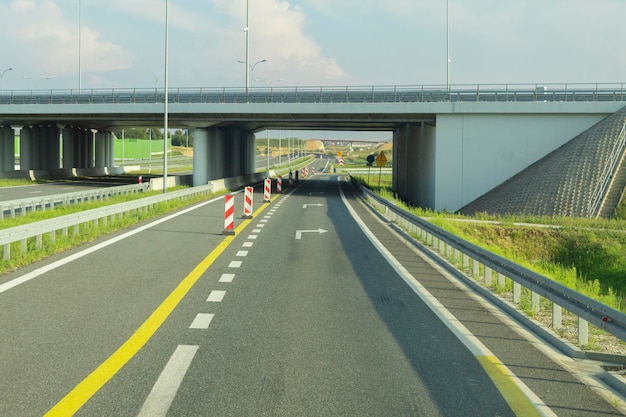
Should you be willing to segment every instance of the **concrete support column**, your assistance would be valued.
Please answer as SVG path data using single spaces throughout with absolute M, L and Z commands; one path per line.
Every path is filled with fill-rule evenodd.
M 86 146 L 85 153 L 86 168 L 93 168 L 95 164 L 94 163 L 94 139 L 95 133 L 90 129 L 86 130 L 85 139 Z
M 207 129 L 202 129 L 196 128 L 193 133 L 194 141 L 193 164 L 193 186 L 200 186 L 208 183 L 209 179 L 209 137 Z
M 33 163 L 32 159 L 33 149 L 33 129 L 29 126 L 23 126 L 20 132 L 20 170 L 24 171 L 33 169 Z
M 66 126 L 62 130 L 62 136 L 63 156 L 62 169 L 72 169 L 75 165 L 75 151 L 76 133 L 76 129 L 71 127 Z
M 95 135 L 95 168 L 104 168 L 106 165 L 106 145 L 107 139 L 106 134 L 107 132 L 98 131 Z
M 210 179 L 223 178 L 228 177 L 228 166 L 230 159 L 227 153 L 227 140 L 224 127 L 213 130 L 210 134 L 211 141 L 210 148 L 210 153 L 209 157 L 211 162 Z
M 75 162 L 75 168 L 89 168 L 88 162 L 89 158 L 88 159 L 89 151 L 88 142 L 91 137 L 91 132 L 87 130 L 80 128 L 77 133 L 77 138 L 75 142 L 75 149 L 74 147 L 76 161 Z
M 9 126 L 5 126 L 0 129 L 0 142 L 1 146 L 2 154 L 0 158 L 0 171 L 15 171 L 15 134 L 13 129 Z
M 255 163 L 255 139 L 253 133 L 234 127 L 214 128 L 205 129 L 195 128 L 194 133 L 194 144 L 193 163 L 194 167 L 193 182 L 194 186 L 202 185 L 213 179 L 225 178 L 254 173 L 256 168 Z
M 40 170 L 44 169 L 44 154 L 46 154 L 48 150 L 48 144 L 45 138 L 45 127 L 40 125 L 32 127 L 32 144 L 31 142 L 32 150 L 31 158 L 32 164 L 32 169 L 36 170 Z
M 246 132 L 242 131 L 241 129 L 231 128 L 229 132 L 230 139 L 226 142 L 227 148 L 227 157 L 230 157 L 231 162 L 228 167 L 228 177 L 232 177 L 242 175 L 243 171 L 242 166 L 242 161 L 245 155 L 242 154 L 242 147 L 243 137 Z
M 53 125 L 44 128 L 45 133 L 46 151 L 45 155 L 43 155 L 44 161 L 44 165 L 43 169 L 52 170 L 56 170 L 60 168 L 60 142 L 59 131 L 60 131 L 59 126 Z
M 114 149 L 114 134 L 111 132 L 106 132 L 106 165 L 107 167 L 111 167 L 115 166 L 115 161 L 114 156 L 115 158 Z
M 244 169 L 243 174 L 254 174 L 256 171 L 256 144 L 255 135 L 248 131 L 244 140 L 245 158 L 243 169 Z
M 435 208 L 435 127 L 423 124 L 416 125 L 408 124 L 394 132 L 393 139 L 393 175 L 394 179 L 393 188 L 401 198 L 417 206 L 433 209 Z

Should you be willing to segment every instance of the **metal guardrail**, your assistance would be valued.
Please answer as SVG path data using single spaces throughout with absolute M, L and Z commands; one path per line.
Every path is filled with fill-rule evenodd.
M 168 102 L 175 104 L 205 103 L 385 103 L 420 102 L 531 102 L 626 101 L 626 83 L 520 84 L 472 84 L 401 86 L 373 86 L 281 87 L 253 87 L 248 89 L 217 87 L 177 88 L 168 90 Z M 88 89 L 16 90 L 0 92 L 0 105 L 49 104 L 138 104 L 163 103 L 165 95 L 163 89 L 147 88 L 128 88 L 126 89 Z
M 468 269 L 472 262 L 471 275 L 478 279 L 481 264 L 483 267 L 485 284 L 492 285 L 492 270 L 497 274 L 497 286 L 504 287 L 505 278 L 513 280 L 513 302 L 519 304 L 522 286 L 531 291 L 532 309 L 537 312 L 540 305 L 539 296 L 552 302 L 552 318 L 553 328 L 559 328 L 561 324 L 561 307 L 578 317 L 578 343 L 585 346 L 588 342 L 588 322 L 602 329 L 622 340 L 626 340 L 626 314 L 598 302 L 533 271 L 525 268 L 462 239 L 424 220 L 401 209 L 371 192 L 354 180 L 351 180 L 361 195 L 385 213 L 386 217 L 404 229 L 419 236 L 427 244 L 452 260 L 461 262 L 464 269 Z
M 618 167 L 619 162 L 621 159 L 626 147 L 626 122 L 624 122 L 617 141 L 615 143 L 610 153 L 609 159 L 605 164 L 599 180 L 595 188 L 594 189 L 590 200 L 588 217 L 593 218 L 597 217 L 601 208 L 604 199 L 609 186 Z
M 127 195 L 133 193 L 144 192 L 148 191 L 150 187 L 149 183 L 110 187 L 78 192 L 58 194 L 47 196 L 34 197 L 16 200 L 0 201 L 0 221 L 7 217 L 15 217 L 19 215 L 24 215 L 30 211 L 53 209 L 58 206 L 74 204 L 87 201 L 103 200 L 118 195 Z
M 103 207 L 63 216 L 2 230 L 0 230 L 0 246 L 4 260 L 9 260 L 11 256 L 11 244 L 21 241 L 21 249 L 24 253 L 28 248 L 27 241 L 35 238 L 35 248 L 42 248 L 43 235 L 49 234 L 51 241 L 55 240 L 56 235 L 60 230 L 63 235 L 67 235 L 69 227 L 73 227 L 75 233 L 79 233 L 79 225 L 93 222 L 96 226 L 100 220 L 106 221 L 110 218 L 130 212 L 141 210 L 149 210 L 154 206 L 162 202 L 177 199 L 181 200 L 191 198 L 198 195 L 210 194 L 215 186 L 209 185 L 194 187 L 187 189 L 174 191 L 133 201 Z

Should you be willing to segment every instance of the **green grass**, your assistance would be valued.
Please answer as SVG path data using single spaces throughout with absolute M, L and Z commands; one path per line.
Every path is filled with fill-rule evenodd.
M 57 232 L 54 242 L 48 233 L 42 236 L 41 248 L 37 246 L 36 238 L 31 238 L 26 242 L 27 250 L 23 252 L 20 241 L 12 243 L 10 249 L 11 256 L 9 260 L 4 260 L 4 248 L 0 248 L 0 273 L 5 273 L 76 246 L 93 240 L 98 237 L 126 228 L 136 223 L 150 219 L 211 198 L 222 193 L 196 196 L 185 200 L 177 199 L 160 203 L 152 207 L 149 211 L 137 210 L 112 218 L 99 220 L 97 226 L 90 222 L 80 225 L 78 231 L 68 227 L 67 233 Z M 53 217 L 121 202 L 136 198 L 142 198 L 151 195 L 151 193 L 139 193 L 135 195 L 109 199 L 102 202 L 90 202 L 72 206 L 67 206 L 62 209 L 49 210 L 45 212 L 35 212 L 15 219 L 16 225 L 37 221 Z M 7 222 L 12 219 L 4 219 L 2 223 Z M 155 191 L 154 195 L 160 193 Z
M 434 224 L 470 242 L 552 279 L 578 292 L 616 309 L 626 312 L 626 220 L 618 219 L 592 219 L 565 217 L 501 216 L 483 213 L 470 217 L 452 213 L 440 213 L 409 206 L 396 199 L 389 186 L 383 185 L 377 187 L 377 178 L 371 177 L 369 188 L 385 199 L 392 200 L 400 207 L 416 215 L 427 219 Z M 367 184 L 367 177 L 362 175 L 354 177 L 363 184 Z M 498 223 L 477 222 L 473 220 L 481 220 Z M 537 225 L 549 225 L 555 227 L 541 227 Z
M 28 180 L 30 179 L 16 179 L 0 178 L 0 188 L 3 187 L 21 186 L 28 185 L 33 185 L 38 183 L 39 182 Z

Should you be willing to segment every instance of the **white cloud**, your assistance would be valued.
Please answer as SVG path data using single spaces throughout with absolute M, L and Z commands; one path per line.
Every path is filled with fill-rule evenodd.
M 78 24 L 76 20 L 70 21 L 54 0 L 14 0 L 8 5 L 0 6 L 0 27 L 4 28 L 2 34 L 5 57 L 9 54 L 15 62 L 14 69 L 23 77 L 32 77 L 32 79 L 47 77 L 58 78 L 78 73 L 78 47 L 79 43 Z M 132 56 L 122 46 L 103 39 L 98 32 L 88 26 L 83 25 L 81 33 L 82 54 L 81 63 L 84 72 L 105 72 L 122 68 L 129 65 Z

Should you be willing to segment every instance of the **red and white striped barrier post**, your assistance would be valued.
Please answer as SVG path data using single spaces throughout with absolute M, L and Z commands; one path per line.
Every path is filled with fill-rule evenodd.
M 313 167 L 315 166 L 311 167 L 311 174 L 314 175 L 315 175 L 315 167 Z
M 307 165 L 305 168 L 305 176 L 307 176 L 308 178 L 309 172 L 309 168 Z
M 249 186 L 245 187 L 244 199 L 244 203 L 243 218 L 249 219 L 252 218 L 253 200 L 253 187 Z
M 301 170 L 301 177 L 304 178 L 305 178 L 305 171 L 303 167 Z
M 282 176 L 279 175 L 277 178 L 276 187 L 276 192 L 278 193 L 282 192 Z
M 231 193 L 225 196 L 225 201 L 224 224 L 224 229 L 223 234 L 228 235 L 235 235 L 234 228 L 234 197 Z
M 266 178 L 264 182 L 264 202 L 270 202 L 271 192 L 271 180 L 270 178 Z

